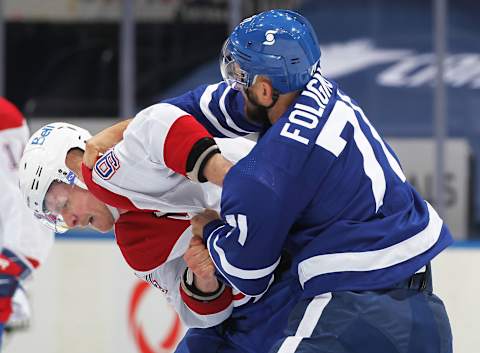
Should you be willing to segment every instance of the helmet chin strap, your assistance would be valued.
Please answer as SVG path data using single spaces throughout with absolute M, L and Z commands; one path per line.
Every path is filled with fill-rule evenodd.
M 74 184 L 79 187 L 85 190 L 88 190 L 87 186 L 77 177 L 76 176 Z

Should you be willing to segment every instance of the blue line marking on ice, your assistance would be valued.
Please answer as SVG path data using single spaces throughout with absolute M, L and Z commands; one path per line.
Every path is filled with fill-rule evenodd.
M 80 240 L 99 240 L 103 241 L 108 239 L 109 241 L 114 240 L 114 236 L 113 232 L 103 233 L 91 230 L 71 230 L 67 232 L 62 234 L 56 234 L 55 238 L 57 241 Z
M 60 241 L 77 240 L 102 240 L 100 241 L 110 240 L 108 241 L 114 240 L 114 236 L 113 232 L 103 233 L 91 230 L 71 230 L 66 233 L 62 234 L 56 234 L 56 240 Z M 480 240 L 461 240 L 456 242 L 449 248 L 480 248 Z
M 450 247 L 457 248 L 480 248 L 480 240 L 462 240 L 460 241 L 455 241 L 455 243 Z

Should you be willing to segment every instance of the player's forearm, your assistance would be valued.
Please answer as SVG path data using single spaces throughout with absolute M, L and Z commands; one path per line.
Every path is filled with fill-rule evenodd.
M 214 277 L 206 279 L 201 278 L 197 276 L 194 276 L 194 284 L 196 288 L 200 291 L 204 293 L 212 293 L 218 290 L 220 286 L 220 284 L 218 280 Z
M 210 282 L 196 278 L 191 270 L 187 268 L 181 278 L 179 291 L 184 305 L 188 310 L 184 310 L 180 309 L 179 313 L 183 313 L 182 318 L 187 326 L 194 327 L 210 327 L 218 324 L 226 319 L 231 313 L 233 306 L 233 297 L 231 288 L 227 287 L 215 278 Z M 204 287 L 203 285 L 209 285 Z
M 249 247 L 238 247 L 238 228 L 232 230 L 232 227 L 222 222 L 222 220 L 217 220 L 211 222 L 204 227 L 204 238 L 206 243 L 210 244 L 209 250 L 212 260 L 217 268 L 222 275 L 223 280 L 231 284 L 231 286 L 248 296 L 257 296 L 261 295 L 268 289 L 272 282 L 273 277 L 273 273 L 280 261 L 280 257 L 275 260 L 267 260 L 267 263 L 259 265 L 257 269 L 249 269 L 253 263 L 240 259 L 251 259 L 252 254 L 256 252 Z
M 216 154 L 210 158 L 207 162 L 204 169 L 203 173 L 206 179 L 211 182 L 219 186 L 223 186 L 223 181 L 225 176 L 233 165 L 231 162 L 226 159 L 220 154 Z
M 122 121 L 108 128 L 107 128 L 100 133 L 98 134 L 104 133 L 106 137 L 108 134 L 109 140 L 105 140 L 105 144 L 106 146 L 108 141 L 110 145 L 109 147 L 111 147 L 119 142 L 123 139 L 123 134 L 132 120 L 134 118 L 130 118 Z
M 197 300 L 210 301 L 214 300 L 221 296 L 221 295 L 225 289 L 225 285 L 217 280 L 214 274 L 207 276 L 202 277 L 198 276 L 189 268 L 187 268 L 184 273 L 181 280 L 181 284 L 182 290 L 190 296 L 196 298 Z
M 116 144 L 123 139 L 123 134 L 132 120 L 134 120 L 131 118 L 119 122 L 103 130 L 94 136 L 89 140 L 98 141 L 98 144 L 106 148 L 109 148 Z
M 123 139 L 123 133 L 127 128 L 130 123 L 133 119 L 127 119 L 105 129 L 100 132 L 91 138 L 86 142 L 86 147 L 84 156 L 83 161 L 87 167 L 92 168 L 96 160 L 100 154 L 105 153 L 109 149 L 118 143 Z
M 199 182 L 204 182 L 208 181 L 222 187 L 224 178 L 226 174 L 232 166 L 231 162 L 223 157 L 220 150 L 215 141 L 211 136 L 205 136 L 197 141 L 190 149 L 186 163 L 186 174 L 191 180 Z

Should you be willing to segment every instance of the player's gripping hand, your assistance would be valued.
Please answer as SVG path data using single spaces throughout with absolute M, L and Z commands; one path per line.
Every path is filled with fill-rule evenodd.
M 201 213 L 195 216 L 191 219 L 192 231 L 194 235 L 199 237 L 203 239 L 203 230 L 205 226 L 205 225 L 215 220 L 220 219 L 220 218 L 219 214 L 215 211 L 211 209 L 206 209 Z
M 98 157 L 123 139 L 123 132 L 125 131 L 132 119 L 128 119 L 120 122 L 114 125 L 103 130 L 91 138 L 86 142 L 86 148 L 85 152 L 83 156 L 83 162 L 88 168 L 92 169 Z
M 204 293 L 210 293 L 215 291 L 220 287 L 215 275 L 215 267 L 211 259 L 208 251 L 203 243 L 202 238 L 197 236 L 193 236 L 190 242 L 189 247 L 183 257 L 187 265 L 194 274 L 194 286 Z

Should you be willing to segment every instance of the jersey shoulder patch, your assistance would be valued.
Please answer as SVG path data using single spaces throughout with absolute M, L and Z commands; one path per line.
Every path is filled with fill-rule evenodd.
M 105 180 L 109 180 L 116 172 L 120 167 L 120 163 L 113 149 L 111 149 L 96 161 L 94 168 L 96 174 L 101 178 Z

